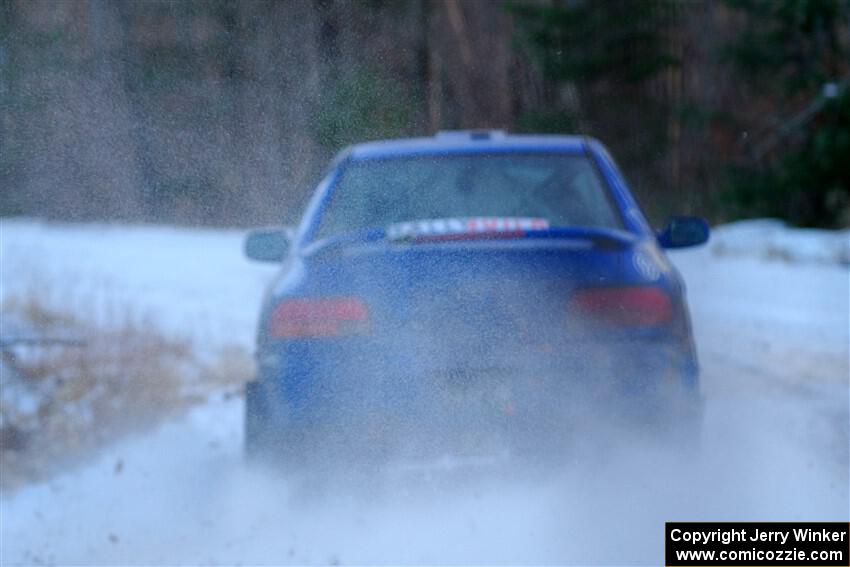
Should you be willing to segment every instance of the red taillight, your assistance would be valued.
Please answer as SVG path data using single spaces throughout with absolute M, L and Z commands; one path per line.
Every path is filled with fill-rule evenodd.
M 669 322 L 672 318 L 672 306 L 669 296 L 660 288 L 648 286 L 593 288 L 580 290 L 574 294 L 570 304 L 573 311 L 594 321 L 617 326 L 651 326 Z
M 302 298 L 285 300 L 276 306 L 270 318 L 270 335 L 274 337 L 321 337 L 347 335 L 363 332 L 368 324 L 369 314 L 366 306 L 360 299 L 347 297 L 335 297 L 333 298 Z

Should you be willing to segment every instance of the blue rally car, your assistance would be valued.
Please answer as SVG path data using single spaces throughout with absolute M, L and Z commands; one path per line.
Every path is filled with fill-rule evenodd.
M 417 455 L 485 452 L 497 446 L 518 452 L 549 447 L 593 423 L 618 423 L 655 432 L 695 431 L 701 418 L 698 370 L 682 280 L 661 250 L 702 244 L 708 237 L 708 225 L 699 218 L 674 217 L 662 232 L 653 231 L 630 193 L 626 181 L 601 143 L 585 137 L 508 135 L 501 131 L 443 132 L 432 138 L 380 141 L 353 146 L 340 153 L 317 188 L 298 228 L 251 232 L 244 245 L 249 259 L 282 263 L 264 301 L 257 338 L 257 376 L 246 389 L 246 449 L 249 455 L 273 455 L 301 462 L 320 451 L 377 454 L 402 451 Z

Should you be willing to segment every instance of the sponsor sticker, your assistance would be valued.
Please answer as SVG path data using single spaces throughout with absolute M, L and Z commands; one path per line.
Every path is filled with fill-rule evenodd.
M 531 217 L 459 217 L 457 218 L 431 219 L 396 223 L 387 228 L 387 237 L 391 240 L 403 240 L 420 238 L 499 234 L 522 234 L 528 231 L 548 230 L 549 226 L 547 219 Z

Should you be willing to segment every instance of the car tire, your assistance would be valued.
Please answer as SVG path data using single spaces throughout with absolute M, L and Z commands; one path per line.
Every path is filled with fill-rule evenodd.
M 247 384 L 245 390 L 244 435 L 244 455 L 247 461 L 254 463 L 258 462 L 282 467 L 288 470 L 296 470 L 305 460 L 304 444 L 299 431 L 294 431 L 285 424 L 285 408 L 276 406 L 261 381 L 252 381 Z
M 247 460 L 253 462 L 260 460 L 269 453 L 265 421 L 267 413 L 258 382 L 253 380 L 245 385 L 244 434 L 244 454 Z

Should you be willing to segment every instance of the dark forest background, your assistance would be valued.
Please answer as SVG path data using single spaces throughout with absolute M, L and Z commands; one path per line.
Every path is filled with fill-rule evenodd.
M 631 180 L 636 193 L 655 223 L 672 213 L 702 214 L 717 222 L 751 216 L 774 216 L 805 226 L 849 226 L 850 215 L 850 0 L 609 0 L 350 0 L 222 1 L 0 0 L 0 215 L 35 215 L 64 220 L 122 220 L 222 225 L 255 225 L 294 220 L 331 155 L 346 144 L 376 138 L 432 134 L 440 129 L 501 128 L 517 132 L 561 132 L 593 135 L 608 145 Z

